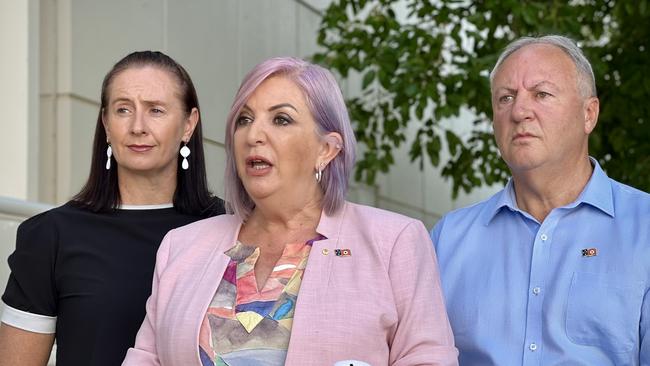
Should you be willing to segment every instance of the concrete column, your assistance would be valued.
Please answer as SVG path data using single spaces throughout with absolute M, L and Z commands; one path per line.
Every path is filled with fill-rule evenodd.
M 0 145 L 0 195 L 23 199 L 36 200 L 38 193 L 38 161 L 39 141 L 38 128 L 39 114 L 38 91 L 39 87 L 38 74 L 39 4 L 37 0 L 2 0 L 0 4 L 0 56 L 3 65 L 0 69 L 0 110 L 2 114 L 0 121 L 2 141 Z

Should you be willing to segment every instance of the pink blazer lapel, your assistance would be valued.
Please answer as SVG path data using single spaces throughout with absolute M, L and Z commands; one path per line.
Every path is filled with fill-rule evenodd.
M 199 346 L 198 337 L 200 333 L 200 327 L 209 305 L 222 279 L 228 264 L 231 259 L 222 252 L 211 255 L 211 260 L 207 261 L 202 275 L 197 278 L 196 292 L 186 300 L 185 309 L 186 314 L 191 320 L 192 328 L 189 333 L 194 335 L 191 348 L 194 352 L 197 359 Z
M 302 281 L 295 309 L 291 334 L 285 365 L 296 365 L 301 364 L 306 352 L 309 350 L 305 348 L 304 340 L 314 338 L 306 335 L 319 331 L 313 327 L 313 317 L 327 310 L 323 304 L 321 299 L 327 294 L 332 263 L 333 249 L 335 247 L 336 239 L 327 239 L 319 241 L 315 241 L 312 247 Z
M 214 233 L 209 231 L 197 236 L 206 239 L 198 245 L 196 252 L 194 250 L 192 267 L 185 270 L 178 278 L 178 285 L 175 290 L 174 298 L 176 297 L 173 313 L 169 314 L 171 319 L 175 319 L 178 323 L 176 329 L 183 329 L 183 332 L 176 332 L 171 336 L 175 338 L 173 343 L 188 346 L 178 347 L 178 351 L 185 353 L 177 359 L 182 359 L 184 364 L 201 364 L 198 355 L 198 336 L 203 318 L 222 278 L 230 259 L 224 252 L 234 245 L 241 223 L 232 226 L 232 230 L 224 235 L 224 232 Z
M 311 338 L 305 335 L 319 330 L 313 328 L 313 317 L 328 310 L 323 301 L 328 291 L 333 257 L 335 256 L 334 249 L 338 248 L 341 224 L 345 211 L 345 205 L 342 210 L 334 216 L 328 216 L 323 211 L 317 232 L 323 235 L 326 239 L 314 241 L 303 277 L 296 305 L 287 357 L 285 364 L 289 365 L 300 364 L 308 351 L 305 347 L 303 340 Z

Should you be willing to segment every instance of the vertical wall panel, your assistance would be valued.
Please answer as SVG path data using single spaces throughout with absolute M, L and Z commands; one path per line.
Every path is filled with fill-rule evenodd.
M 277 56 L 291 56 L 297 54 L 296 35 L 297 28 L 296 9 L 297 3 L 293 0 L 250 0 L 239 2 L 238 25 L 239 49 L 240 49 L 239 58 L 240 75 L 247 73 L 254 65 L 267 58 Z
M 207 141 L 204 145 L 206 160 L 206 164 L 208 179 L 211 191 L 216 195 L 223 198 L 223 174 L 225 167 L 225 152 L 223 147 Z
M 0 194 L 23 199 L 35 199 L 38 191 L 38 172 L 37 168 L 39 145 L 32 146 L 32 141 L 38 141 L 38 28 L 38 0 L 20 1 L 0 1 L 0 41 L 2 53 L 2 68 L 0 68 L 0 80 L 2 84 L 0 91 L 0 109 L 4 115 L 0 123 L 4 136 L 3 143 L 0 147 L 0 169 L 4 179 L 0 180 Z
M 105 74 L 115 62 L 132 51 L 148 49 L 159 50 L 163 49 L 164 0 L 70 0 L 71 4 L 70 13 L 70 26 L 71 48 L 67 51 L 70 55 L 69 67 L 71 72 L 71 90 L 60 89 L 61 92 L 71 92 L 89 99 L 98 100 L 101 83 Z
M 316 39 L 320 23 L 320 15 L 313 10 L 302 5 L 298 5 L 297 14 L 297 29 L 296 33 L 297 39 L 297 54 L 301 57 L 309 57 L 318 51 Z
M 187 68 L 195 84 L 199 97 L 202 113 L 204 136 L 209 139 L 220 143 L 224 143 L 225 118 L 239 82 L 238 67 L 238 44 L 237 25 L 238 1 L 234 0 L 221 1 L 207 0 L 188 1 L 176 0 L 169 0 L 168 8 L 167 35 L 169 53 Z

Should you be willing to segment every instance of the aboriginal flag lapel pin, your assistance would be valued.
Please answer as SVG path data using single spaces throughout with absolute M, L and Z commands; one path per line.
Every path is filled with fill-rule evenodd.
M 335 252 L 335 256 L 340 257 L 349 257 L 351 256 L 351 252 L 350 249 L 335 249 L 334 252 Z
M 597 256 L 598 251 L 597 248 L 585 248 L 587 249 L 582 249 L 582 251 L 581 252 L 583 257 L 592 257 Z

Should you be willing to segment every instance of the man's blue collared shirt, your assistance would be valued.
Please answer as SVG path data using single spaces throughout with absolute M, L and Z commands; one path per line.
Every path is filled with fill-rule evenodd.
M 463 366 L 560 365 L 608 366 L 612 365 L 650 365 L 650 195 L 609 179 L 594 160 L 594 173 L 584 190 L 573 203 L 552 210 L 542 223 L 517 207 L 512 181 L 503 190 L 481 203 L 449 213 L 436 225 L 431 234 L 437 253 L 448 313 Z

